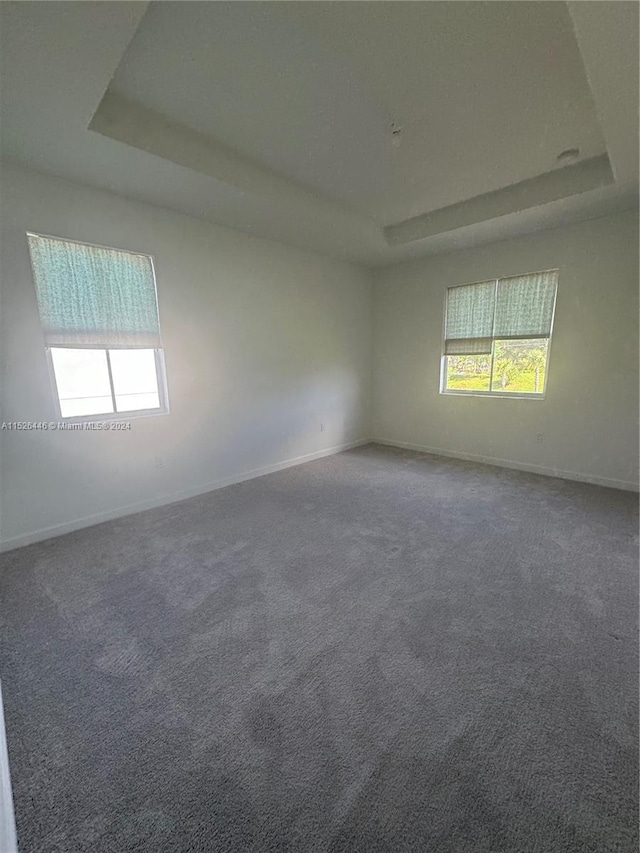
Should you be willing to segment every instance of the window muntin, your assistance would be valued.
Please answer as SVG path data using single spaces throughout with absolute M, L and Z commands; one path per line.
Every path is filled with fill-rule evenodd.
M 557 286 L 557 269 L 448 289 L 445 310 L 445 328 L 441 375 L 441 393 L 501 396 L 543 397 L 548 373 L 549 342 L 551 336 Z
M 122 414 L 151 414 L 168 412 L 163 354 L 159 323 L 154 269 L 151 256 L 29 233 L 28 239 L 42 328 L 61 418 L 81 419 L 94 415 L 115 417 Z

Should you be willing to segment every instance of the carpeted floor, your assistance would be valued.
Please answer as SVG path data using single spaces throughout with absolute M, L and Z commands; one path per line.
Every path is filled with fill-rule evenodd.
M 397 853 L 636 853 L 638 846 L 637 495 L 399 450 L 370 446 L 8 553 L 1 558 L 3 688 L 20 853 L 212 853 L 238 851 Z

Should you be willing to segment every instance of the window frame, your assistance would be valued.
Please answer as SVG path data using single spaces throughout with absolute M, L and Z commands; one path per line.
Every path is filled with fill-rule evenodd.
M 76 347 L 71 344 L 50 346 L 45 343 L 44 348 L 52 393 L 54 412 L 58 421 L 68 423 L 86 423 L 100 421 L 115 421 L 134 418 L 151 417 L 170 414 L 164 347 L 145 347 L 154 350 L 157 383 L 160 407 L 152 409 L 141 409 L 124 412 L 117 412 L 109 355 L 109 350 L 118 348 L 129 349 L 135 348 L 85 345 Z M 56 348 L 101 350 L 106 352 L 110 387 L 114 412 L 98 414 L 82 415 L 64 417 L 61 413 L 61 407 L 51 350 Z M 32 236 L 114 251 L 118 253 L 147 257 L 150 262 L 153 279 L 156 307 L 159 321 L 160 309 L 154 256 L 149 253 L 116 247 L 78 239 L 45 233 L 28 229 L 26 233 L 27 238 Z M 29 259 L 33 279 L 36 279 L 30 250 Z
M 120 421 L 134 418 L 149 417 L 170 414 L 166 376 L 164 350 L 160 348 L 147 347 L 153 350 L 156 370 L 156 376 L 160 406 L 152 409 L 141 409 L 122 411 L 116 411 L 116 397 L 110 363 L 109 350 L 116 347 L 106 347 L 92 346 L 74 347 L 67 344 L 59 347 L 45 347 L 46 356 L 56 417 L 58 421 L 68 423 L 84 423 L 100 421 Z M 106 356 L 111 394 L 114 412 L 83 415 L 63 416 L 61 412 L 61 406 L 52 354 L 52 349 L 85 349 L 105 352 Z M 122 348 L 128 350 L 134 348 Z
M 446 389 L 447 357 L 444 351 L 446 336 L 446 326 L 449 291 L 455 287 L 464 285 L 453 285 L 446 287 L 443 314 L 441 345 L 439 393 L 443 395 L 452 396 L 481 397 L 496 399 L 537 400 L 545 400 L 548 384 L 548 378 L 557 299 L 560 268 L 553 267 L 545 270 L 538 270 L 506 276 L 496 277 L 495 282 L 496 292 L 499 280 L 519 276 L 535 275 L 546 272 L 556 272 L 558 276 L 558 282 L 555 289 L 549 336 L 545 338 L 539 336 L 514 338 L 514 340 L 548 340 L 547 355 L 543 388 L 541 392 L 516 392 L 451 389 Z M 492 336 L 490 379 L 490 387 L 492 383 L 496 341 L 508 340 L 508 338 L 497 338 Z M 488 280 L 483 279 L 469 284 L 480 284 Z

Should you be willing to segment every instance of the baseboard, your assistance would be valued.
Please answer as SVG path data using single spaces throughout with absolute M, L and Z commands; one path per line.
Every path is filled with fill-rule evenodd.
M 370 443 L 370 439 L 362 439 L 302 455 L 226 478 L 198 485 L 189 489 L 168 494 L 161 497 L 126 505 L 69 522 L 45 528 L 0 542 L 0 553 L 79 530 L 84 528 L 139 512 L 173 503 L 246 481 L 360 446 Z
M 3 707 L 1 683 L 0 685 L 0 850 L 4 853 L 17 853 L 16 829 L 10 775 L 8 757 L 8 752 Z
M 637 482 L 607 478 L 594 475 L 522 463 L 518 461 L 461 452 L 412 443 L 393 440 L 385 438 L 372 438 L 372 443 L 412 450 L 435 455 L 454 458 L 534 473 L 573 481 L 582 482 L 624 490 L 637 492 L 640 488 Z
M 187 490 L 171 493 L 158 498 L 127 505 L 62 524 L 45 528 L 0 542 L 0 553 L 4 552 L 139 512 L 170 504 L 305 463 L 367 444 L 378 444 L 513 469 L 580 482 L 636 492 L 640 489 L 636 482 L 601 477 L 584 473 L 527 464 L 512 460 L 467 453 L 385 438 L 377 437 L 358 440 L 296 457 L 229 477 L 196 486 Z

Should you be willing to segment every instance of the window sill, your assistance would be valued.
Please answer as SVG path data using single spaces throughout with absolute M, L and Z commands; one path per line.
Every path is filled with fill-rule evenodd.
M 120 423 L 135 419 L 155 417 L 171 414 L 168 408 L 166 409 L 139 410 L 123 412 L 78 416 L 65 417 L 59 416 L 58 423 L 70 424 L 107 423 L 121 422 Z
M 545 393 L 539 393 L 495 392 L 472 391 L 454 390 L 440 390 L 440 394 L 446 396 L 477 397 L 496 399 L 536 400 L 540 401 L 545 399 Z

